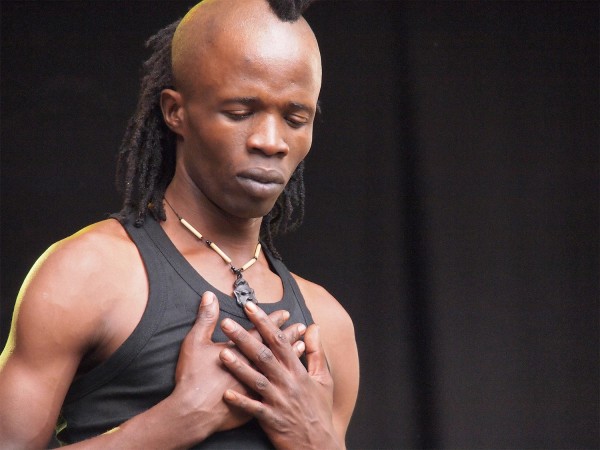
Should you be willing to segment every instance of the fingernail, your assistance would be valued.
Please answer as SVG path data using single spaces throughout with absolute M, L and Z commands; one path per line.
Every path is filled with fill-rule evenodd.
M 224 396 L 225 399 L 228 400 L 232 401 L 236 399 L 236 397 L 235 393 L 231 390 L 229 390 L 229 389 L 225 391 Z
M 297 350 L 299 353 L 303 353 L 305 350 L 305 345 L 303 341 L 299 341 L 295 344 L 297 349 Z
M 289 320 L 290 316 L 290 313 L 287 311 L 283 311 L 282 317 L 283 315 L 283 320 L 285 321 Z
M 226 349 L 222 351 L 221 354 L 222 359 L 228 362 L 234 362 L 236 358 L 232 351 L 228 350 L 230 349 Z
M 205 292 L 202 298 L 202 304 L 205 306 L 211 305 L 213 302 L 215 297 L 213 293 L 208 291 L 206 292 Z
M 223 320 L 221 324 L 221 328 L 225 331 L 230 332 L 234 330 L 235 328 L 235 324 L 232 319 L 227 318 Z
M 257 307 L 255 303 L 251 301 L 247 301 L 245 306 L 247 310 L 253 313 L 254 313 L 257 311 Z
M 303 324 L 299 324 L 297 329 L 299 333 L 304 333 L 305 329 L 306 331 L 306 326 Z

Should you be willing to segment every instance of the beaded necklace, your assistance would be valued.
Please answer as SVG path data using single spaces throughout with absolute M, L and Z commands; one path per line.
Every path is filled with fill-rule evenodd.
M 203 237 L 203 235 L 181 216 L 177 212 L 165 196 L 164 200 L 176 216 L 182 225 L 200 241 L 205 243 L 210 248 L 214 251 L 228 264 L 230 269 L 236 277 L 233 286 L 233 293 L 236 299 L 237 304 L 242 308 L 249 300 L 258 304 L 254 291 L 249 285 L 247 281 L 243 278 L 242 273 L 249 268 L 258 260 L 261 250 L 261 244 L 258 242 L 255 249 L 253 257 L 241 267 L 237 268 L 233 266 L 231 258 L 213 242 Z

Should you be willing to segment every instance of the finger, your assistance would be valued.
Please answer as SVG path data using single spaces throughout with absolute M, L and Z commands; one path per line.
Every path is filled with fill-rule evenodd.
M 282 377 L 281 373 L 282 369 L 277 359 L 267 345 L 252 337 L 248 331 L 231 319 L 227 318 L 221 322 L 221 327 L 224 333 L 235 345 L 237 349 L 263 373 L 270 378 L 278 379 Z M 288 337 L 280 330 L 276 328 L 284 340 Z M 292 354 L 291 346 L 288 345 Z
M 300 358 L 303 354 L 305 350 L 305 344 L 302 340 L 298 341 L 293 344 L 293 348 L 297 357 Z
M 204 346 L 212 342 L 212 335 L 215 329 L 219 314 L 219 308 L 218 301 L 213 293 L 207 291 L 202 296 L 198 310 L 196 320 L 189 332 L 183 340 L 175 373 L 176 380 L 180 380 L 186 369 L 194 358 L 198 347 Z
M 277 328 L 281 328 L 282 325 L 289 319 L 290 315 L 288 311 L 282 310 L 278 310 L 268 315 L 270 319 Z M 262 343 L 262 338 L 256 329 L 252 328 L 254 329 L 248 330 L 251 335 Z
M 203 294 L 198 311 L 196 320 L 190 332 L 196 340 L 203 342 L 211 341 L 213 333 L 216 327 L 219 315 L 219 308 L 218 301 L 214 293 L 208 291 Z
M 290 326 L 283 330 L 282 331 L 286 334 L 287 338 L 293 349 L 296 357 L 300 358 L 303 354 L 305 350 L 304 342 L 301 339 L 306 330 L 306 326 L 301 323 Z M 260 342 L 263 342 L 262 338 L 256 329 L 248 330 L 249 334 Z M 229 347 L 235 350 L 235 343 L 229 340 Z M 273 312 L 269 316 L 273 321 Z M 274 321 L 275 325 L 279 322 Z M 238 356 L 244 357 L 238 353 Z
M 253 391 L 267 401 L 273 400 L 273 396 L 276 395 L 269 380 L 266 376 L 252 368 L 247 362 L 240 358 L 234 352 L 229 349 L 225 349 L 220 352 L 220 359 L 228 370 L 241 382 L 249 389 Z
M 298 360 L 293 351 L 290 343 L 288 339 L 288 335 L 273 325 L 264 311 L 252 302 L 247 302 L 245 306 L 245 311 L 247 316 L 254 325 L 262 337 L 267 346 L 277 358 L 280 361 L 290 368 L 293 364 L 297 364 Z
M 306 326 L 300 322 L 299 324 L 295 324 L 290 326 L 283 330 L 287 337 L 288 342 L 293 346 L 301 339 L 304 334 L 306 330 Z
M 279 310 L 269 314 L 269 317 L 274 325 L 278 328 L 281 328 L 282 325 L 289 320 L 290 316 L 289 312 L 285 310 Z
M 325 354 L 320 337 L 320 332 L 319 328 L 316 324 L 312 324 L 307 329 L 304 337 L 304 341 L 306 346 L 306 358 L 308 367 L 307 370 L 310 375 L 325 375 L 329 376 L 329 371 Z
M 235 391 L 229 389 L 224 392 L 223 398 L 227 403 L 240 409 L 256 418 L 260 423 L 271 423 L 275 422 L 275 417 L 273 412 L 270 407 L 259 401 L 248 397 Z
M 288 340 L 292 346 L 296 357 L 300 358 L 304 354 L 305 348 L 305 343 L 301 340 L 306 330 L 306 326 L 301 323 L 299 324 L 295 324 L 288 327 L 282 331 L 286 334 Z M 260 342 L 262 342 L 262 338 L 255 329 L 251 329 L 253 330 L 248 330 L 249 334 L 256 338 Z M 229 341 L 229 347 L 234 351 L 236 351 L 236 347 L 235 342 Z M 238 352 L 235 353 L 243 358 L 247 361 L 247 358 Z

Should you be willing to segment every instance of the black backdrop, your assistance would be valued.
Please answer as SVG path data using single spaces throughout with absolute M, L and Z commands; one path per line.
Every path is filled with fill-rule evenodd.
M 323 113 L 307 166 L 308 214 L 303 229 L 278 244 L 292 270 L 327 287 L 346 307 L 354 319 L 361 360 L 362 389 L 347 441 L 351 448 L 597 448 L 599 444 L 598 223 L 598 40 L 599 8 L 597 2 L 448 2 L 320 1 L 306 14 L 319 38 L 324 61 Z M 2 1 L 1 205 L 2 343 L 6 340 L 14 298 L 28 269 L 42 251 L 53 242 L 120 207 L 112 182 L 116 150 L 136 100 L 140 63 L 148 55 L 141 44 L 153 31 L 183 15 L 193 2 L 20 2 Z

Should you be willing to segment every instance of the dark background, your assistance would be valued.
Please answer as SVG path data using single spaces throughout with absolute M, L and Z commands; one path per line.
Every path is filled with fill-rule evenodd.
M 348 437 L 349 448 L 599 448 L 598 219 L 598 105 L 599 2 L 451 2 L 321 1 L 306 14 L 319 39 L 324 62 L 323 113 L 307 163 L 307 216 L 303 229 L 278 243 L 290 269 L 329 288 L 354 318 L 361 361 L 361 390 Z M 22 280 L 35 259 L 52 243 L 120 208 L 113 184 L 115 153 L 136 101 L 141 62 L 148 54 L 142 42 L 156 30 L 185 14 L 192 2 L 2 2 L 1 7 L 1 246 L 2 344 L 7 336 L 13 303 Z

